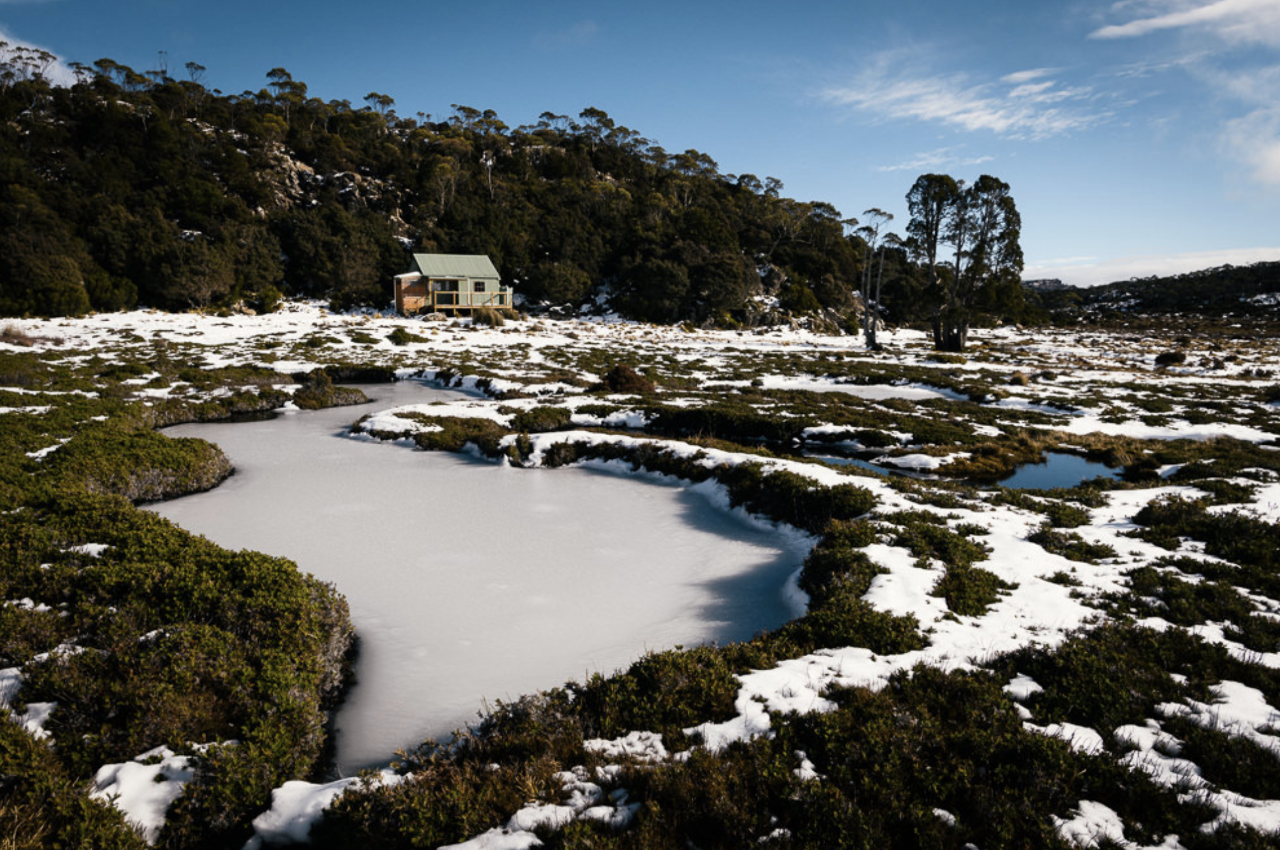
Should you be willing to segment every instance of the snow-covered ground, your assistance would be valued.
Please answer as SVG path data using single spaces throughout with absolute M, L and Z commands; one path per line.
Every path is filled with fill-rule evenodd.
M 771 393 L 837 393 L 884 416 L 882 431 L 899 441 L 897 464 L 932 469 L 969 455 L 953 446 L 917 446 L 908 417 L 911 403 L 958 404 L 925 414 L 990 439 L 1018 428 L 1056 434 L 1062 448 L 1077 439 L 1117 436 L 1142 440 L 1208 440 L 1222 436 L 1275 449 L 1280 438 L 1280 408 L 1263 394 L 1280 370 L 1280 354 L 1273 346 L 1193 342 L 1185 365 L 1157 370 L 1152 363 L 1169 341 L 1091 331 L 1002 329 L 974 332 L 972 350 L 963 358 L 935 358 L 924 334 L 907 330 L 880 334 L 889 355 L 865 352 L 858 338 L 821 336 L 804 331 L 703 331 L 606 321 L 525 321 L 494 329 L 473 328 L 467 322 L 429 323 L 378 315 L 333 315 L 314 303 L 290 303 L 277 315 L 223 318 L 139 312 L 50 321 L 16 320 L 11 324 L 31 335 L 58 339 L 64 362 L 84 363 L 92 356 L 124 358 L 157 345 L 212 366 L 252 363 L 291 373 L 334 362 L 392 365 L 403 374 L 454 375 L 457 387 L 507 393 L 504 399 L 479 395 L 438 407 L 378 405 L 376 430 L 407 432 L 434 428 L 417 417 L 478 417 L 507 423 L 519 411 L 554 403 L 571 408 L 577 426 L 604 425 L 631 434 L 582 430 L 533 435 L 529 463 L 536 466 L 555 442 L 636 444 L 657 439 L 634 431 L 645 422 L 634 397 L 583 395 L 613 361 L 650 365 L 663 403 L 673 408 L 710 404 L 716 393 L 749 393 L 763 412 Z M 832 685 L 882 686 L 893 673 L 924 663 L 946 669 L 970 669 L 1003 652 L 1031 645 L 1054 646 L 1080 627 L 1100 620 L 1100 597 L 1125 591 L 1127 574 L 1170 553 L 1132 536 L 1134 514 L 1156 498 L 1204 495 L 1189 483 L 1110 492 L 1075 532 L 1087 543 L 1112 547 L 1115 554 L 1090 564 L 1047 551 L 1027 538 L 1044 522 L 1043 514 L 979 499 L 944 509 L 924 504 L 888 480 L 840 468 L 710 447 L 703 442 L 667 438 L 658 446 L 707 466 L 753 462 L 810 477 L 819 484 L 856 483 L 877 495 L 876 513 L 925 510 L 943 515 L 949 528 L 980 525 L 992 554 L 980 566 L 1013 586 L 980 616 L 956 616 L 932 590 L 945 569 L 881 540 L 865 552 L 882 569 L 864 598 L 880 610 L 916 616 L 929 641 L 925 649 L 900 655 L 876 655 L 861 647 L 832 647 L 741 676 L 736 718 L 695 727 L 709 749 L 768 732 L 780 713 L 821 711 L 831 707 L 823 692 Z M 1272 731 L 1278 714 L 1254 689 L 1223 681 L 1212 704 L 1174 703 L 1122 730 L 1096 730 L 1062 724 L 1027 727 L 1091 750 L 1104 746 L 1104 734 L 1129 742 L 1132 767 L 1183 789 L 1196 766 L 1176 763 L 1160 736 L 1163 717 L 1188 716 L 1280 752 Z M 628 818 L 626 796 L 605 802 L 590 776 L 564 775 L 565 804 L 513 813 L 507 828 L 478 836 L 465 846 L 495 848 L 535 847 L 534 827 L 581 818 Z M 278 790 L 272 811 L 260 818 L 259 837 L 305 836 L 305 826 L 344 786 L 291 786 Z M 1084 800 L 1075 811 L 1054 815 L 1061 835 L 1081 847 L 1105 838 L 1123 842 L 1125 824 L 1113 810 Z M 1280 801 L 1250 800 L 1225 788 L 1192 787 L 1220 812 L 1220 819 L 1280 832 Z M 129 784 L 152 781 L 152 772 L 105 768 L 99 789 L 115 788 L 117 804 L 150 829 L 157 803 Z M 617 606 L 618 588 L 589 604 L 591 575 L 568 576 L 544 595 L 574 594 L 577 605 Z M 1280 515 L 1274 480 L 1234 507 L 1274 523 Z M 572 643 L 594 628 L 563 617 L 524 626 Z M 463 469 L 463 477 L 526 476 L 535 490 L 557 486 L 553 472 Z M 548 550 L 532 562 L 546 565 L 564 548 L 561 541 L 538 541 L 532 527 L 519 532 L 528 549 Z M 820 409 L 832 419 L 808 423 L 813 434 L 842 433 L 841 408 L 834 402 Z M 355 527 L 369 520 L 330 497 L 327 508 Z M 0 696 L 10 699 L 22 680 L 17 670 L 0 673 Z M 0 415 L 41 416 L 40 405 L 15 403 Z M 1039 685 L 1015 680 L 1009 698 L 1024 701 Z M 369 569 L 383 569 L 401 558 L 381 558 L 374 534 Z M 386 338 L 400 326 L 421 340 L 397 346 Z M 1200 635 L 1230 645 L 1221 628 L 1206 624 Z M 784 406 L 768 411 L 784 417 L 816 414 Z M 1259 610 L 1280 611 L 1280 600 L 1254 599 Z M 460 645 L 482 635 L 450 627 Z M 412 515 L 403 503 L 386 506 L 387 516 Z M 1176 554 L 1206 558 L 1190 540 Z M 544 592 L 521 591 L 526 610 Z M 1269 665 L 1272 657 L 1241 651 L 1241 656 Z M 166 395 L 195 394 L 183 386 L 169 386 Z M 278 554 L 269 536 L 254 545 Z M 488 490 L 501 504 L 506 484 Z M 180 766 L 173 763 L 171 780 L 181 783 Z M 535 493 L 518 498 L 551 504 Z M 356 599 L 358 587 L 338 587 Z M 24 719 L 38 733 L 38 717 Z

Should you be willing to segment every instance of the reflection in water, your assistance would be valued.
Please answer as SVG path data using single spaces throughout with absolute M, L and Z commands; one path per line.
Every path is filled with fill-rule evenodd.
M 1115 478 L 1119 477 L 1119 470 L 1067 453 L 1049 452 L 1042 463 L 1021 465 L 1012 475 L 995 483 L 1003 487 L 1014 489 L 1039 489 L 1070 488 L 1098 477 Z M 879 464 L 865 458 L 811 453 L 806 456 L 832 464 L 857 467 L 885 476 L 896 475 L 921 479 L 936 479 L 936 475 Z M 969 481 L 968 483 L 988 486 L 992 483 L 988 481 Z
M 251 548 L 291 558 L 304 570 L 333 583 L 347 597 L 361 642 L 357 684 L 338 716 L 338 762 L 343 773 L 387 762 L 395 751 L 474 721 L 484 699 L 492 702 L 625 666 L 646 651 L 699 642 L 739 640 L 795 617 L 782 592 L 803 559 L 807 542 L 755 527 L 716 506 L 704 486 L 646 483 L 588 469 L 522 470 L 460 456 L 422 452 L 343 436 L 347 425 L 368 408 L 344 408 L 247 423 L 194 425 L 170 429 L 174 435 L 203 437 L 219 444 L 237 467 L 237 474 L 213 491 L 153 506 L 158 513 L 228 548 Z M 457 396 L 408 383 L 365 388 L 381 407 Z
M 1044 463 L 1022 465 L 1011 476 L 998 482 L 1003 487 L 1015 489 L 1037 489 L 1070 488 L 1098 477 L 1116 478 L 1119 471 L 1104 465 L 1069 453 L 1051 452 L 1046 454 Z

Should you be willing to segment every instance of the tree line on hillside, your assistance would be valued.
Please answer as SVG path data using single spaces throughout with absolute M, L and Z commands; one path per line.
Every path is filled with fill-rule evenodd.
M 370 91 L 362 106 L 315 97 L 283 67 L 270 70 L 263 89 L 230 96 L 204 85 L 205 68 L 191 61 L 180 79 L 163 70 L 140 72 L 109 59 L 74 65 L 75 84 L 55 87 L 46 78 L 50 54 L 0 45 L 0 314 L 61 315 L 144 305 L 167 309 L 224 307 L 240 301 L 269 307 L 281 294 L 327 298 L 338 308 L 389 303 L 391 277 L 407 269 L 410 251 L 487 254 L 528 305 L 579 305 L 607 294 L 610 307 L 632 318 L 661 322 L 688 321 L 729 326 L 760 322 L 766 301 L 793 315 L 828 310 L 849 316 L 861 297 L 891 322 L 935 321 L 940 347 L 964 341 L 954 328 L 985 317 L 1026 318 L 1020 288 L 1003 285 L 1020 269 L 1016 214 L 1006 185 L 986 176 L 969 188 L 941 174 L 921 177 L 943 195 L 938 221 L 918 226 L 916 206 L 905 240 L 887 232 L 888 215 L 872 208 L 863 227 L 825 202 L 789 199 L 777 179 L 721 173 L 712 157 L 695 150 L 671 153 L 593 107 L 573 117 L 545 112 L 534 125 L 510 128 L 493 112 L 456 104 L 446 118 L 398 116 L 392 97 Z M 987 233 L 978 209 L 989 202 L 997 205 L 1000 231 Z
M 1196 314 L 1219 317 L 1274 316 L 1280 304 L 1280 262 L 1271 261 L 1241 266 L 1227 265 L 1174 275 L 1141 277 L 1086 289 L 1056 288 L 1035 293 L 1029 300 L 1052 315 L 1055 320 L 1070 321 L 1088 315 L 1100 317 L 1138 313 L 1149 314 Z

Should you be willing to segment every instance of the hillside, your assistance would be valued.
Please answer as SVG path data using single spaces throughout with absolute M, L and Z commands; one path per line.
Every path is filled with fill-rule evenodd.
M 1024 281 L 1029 301 L 1050 311 L 1057 317 L 1156 314 L 1181 314 L 1224 317 L 1263 317 L 1276 315 L 1280 302 L 1280 262 L 1261 262 L 1246 266 L 1221 266 L 1173 276 L 1138 278 L 1087 289 L 1053 285 L 1055 281 Z
M 50 316 L 145 306 L 167 309 L 226 307 L 241 302 L 268 310 L 281 295 L 329 298 L 337 307 L 386 304 L 392 276 L 407 269 L 410 250 L 488 254 L 527 305 L 576 305 L 609 295 L 609 307 L 635 319 L 755 324 L 764 303 L 790 312 L 849 311 L 867 251 L 861 238 L 846 235 L 841 213 L 828 203 L 787 199 L 777 179 L 721 174 L 713 158 L 696 150 L 672 154 L 593 107 L 572 118 L 545 112 L 535 125 L 510 128 L 492 111 L 457 105 L 446 119 L 400 117 L 391 98 L 371 91 L 364 106 L 316 98 L 284 69 L 272 69 L 263 90 L 227 96 L 204 85 L 200 66 L 188 66 L 190 80 L 140 74 L 107 58 L 77 69 L 77 84 L 54 88 L 18 56 L 0 53 L 9 84 L 0 89 L 0 314 Z M 886 253 L 886 299 L 918 310 L 917 281 L 901 249 Z

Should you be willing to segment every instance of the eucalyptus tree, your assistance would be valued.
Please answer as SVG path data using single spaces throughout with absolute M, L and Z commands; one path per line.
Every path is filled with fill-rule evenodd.
M 385 118 L 395 105 L 395 100 L 391 96 L 374 91 L 370 91 L 363 99 L 378 115 Z
M 917 260 L 926 264 L 939 305 L 932 318 L 935 348 L 941 351 L 961 351 L 965 346 L 978 294 L 997 289 L 1011 293 L 1015 301 L 1021 293 L 1015 285 L 1021 274 L 1023 258 L 1019 242 L 1021 221 L 1008 184 L 990 175 L 982 175 L 971 187 L 946 175 L 927 174 L 920 176 L 906 197 L 912 217 L 907 229 Z M 939 258 L 942 249 L 949 246 L 953 257 L 949 264 Z
M 881 239 L 878 248 L 879 259 L 874 292 L 874 302 L 876 306 L 876 319 L 884 314 L 882 296 L 884 277 L 885 256 L 888 249 L 900 249 L 905 246 L 904 240 L 894 232 L 886 233 Z M 876 322 L 871 322 L 869 326 L 867 342 L 868 349 L 879 350 L 880 346 L 876 338 Z
M 863 266 L 861 295 L 863 306 L 863 324 L 865 343 L 869 349 L 878 348 L 875 332 L 879 314 L 880 300 L 880 286 L 883 280 L 883 249 L 881 229 L 893 219 L 893 215 L 881 209 L 873 207 L 863 212 L 863 217 L 869 221 L 856 231 L 868 246 L 868 256 Z M 872 288 L 875 260 L 878 253 L 880 257 L 880 266 L 874 294 Z
M 282 67 L 276 67 L 267 72 L 268 86 L 271 90 L 275 104 L 283 111 L 283 115 L 286 126 L 290 124 L 292 111 L 301 108 L 306 101 L 308 88 L 304 82 L 294 80 L 291 74 Z
M 917 259 L 926 263 L 934 284 L 940 284 L 940 274 L 938 268 L 938 253 L 943 240 L 944 224 L 961 191 L 960 184 L 948 175 L 926 174 L 920 176 L 906 196 L 911 219 L 907 227 L 907 233 L 917 254 Z

